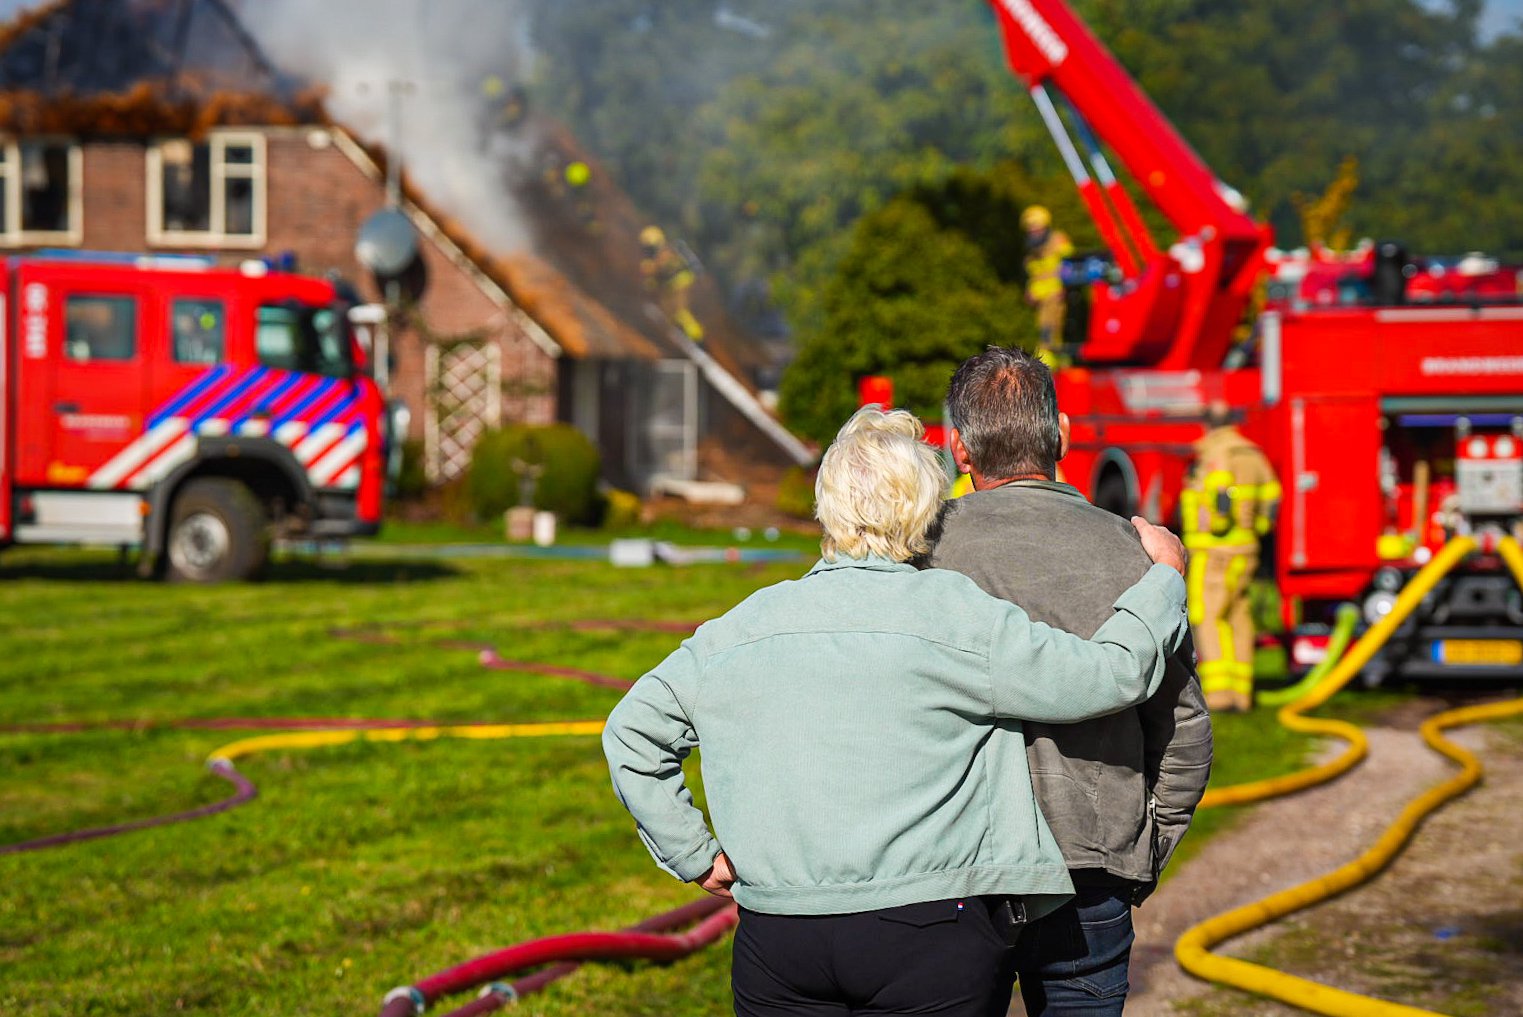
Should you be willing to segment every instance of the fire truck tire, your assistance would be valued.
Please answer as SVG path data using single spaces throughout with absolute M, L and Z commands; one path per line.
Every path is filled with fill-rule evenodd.
M 269 542 L 267 519 L 263 508 L 247 487 L 236 481 L 223 478 L 202 478 L 189 481 L 174 500 L 166 543 L 167 575 L 171 581 L 212 583 L 252 579 L 259 574 L 268 560 Z
M 1102 473 L 1095 487 L 1093 504 L 1123 518 L 1128 518 L 1137 511 L 1129 494 L 1126 482 L 1120 471 L 1113 467 L 1107 467 Z

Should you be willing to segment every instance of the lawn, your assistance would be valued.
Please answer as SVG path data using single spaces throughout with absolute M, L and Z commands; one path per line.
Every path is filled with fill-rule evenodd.
M 625 926 L 692 899 L 695 892 L 655 870 L 612 794 L 596 740 L 585 736 L 470 742 L 448 740 L 265 752 L 238 763 L 261 792 L 253 803 L 209 818 L 36 852 L 0 856 L 0 1007 L 12 1014 L 374 1014 L 384 992 L 493 949 L 545 934 Z M 474 650 L 441 643 L 493 643 L 501 656 L 633 678 L 676 645 L 675 634 L 571 624 L 636 619 L 695 622 L 721 612 L 761 585 L 801 573 L 802 563 L 619 570 L 595 561 L 357 559 L 347 565 L 285 561 L 264 584 L 207 588 L 141 583 L 109 553 L 12 550 L 0 558 L 0 724 L 131 721 L 137 728 L 0 735 L 0 844 L 189 808 L 223 799 L 229 789 L 201 768 L 208 753 L 251 732 L 173 729 L 164 720 L 224 717 L 357 717 L 519 722 L 602 718 L 620 692 L 560 677 L 483 669 Z M 729 1013 L 727 947 L 720 946 L 672 966 L 591 965 L 519 1005 L 529 1015 Z M 1261 712 L 1220 725 L 1218 780 L 1228 782 L 1292 768 L 1306 751 Z

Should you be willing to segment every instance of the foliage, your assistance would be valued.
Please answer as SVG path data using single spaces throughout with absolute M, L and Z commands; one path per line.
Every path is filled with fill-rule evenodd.
M 922 186 L 862 219 L 852 232 L 850 249 L 821 293 L 822 325 L 800 337 L 797 357 L 785 373 L 780 390 L 780 410 L 793 428 L 824 444 L 857 406 L 856 382 L 865 375 L 882 374 L 894 381 L 895 403 L 929 420 L 939 420 L 950 376 L 962 360 L 991 345 L 1029 344 L 1035 337 L 1030 312 L 1023 301 L 1021 255 L 998 224 L 1018 217 L 1020 202 L 998 179 L 963 172 L 941 187 Z
M 474 512 L 482 520 L 498 519 L 506 509 L 522 504 L 531 490 L 533 507 L 553 512 L 569 524 L 590 525 L 596 523 L 599 504 L 596 489 L 601 461 L 596 447 L 578 429 L 566 424 L 539 426 L 516 424 L 485 433 L 475 447 L 464 485 Z
M 658 5 L 642 0 L 527 0 L 537 54 L 534 99 L 571 125 L 580 139 L 654 220 L 693 234 L 700 220 L 692 186 L 704 148 L 692 129 L 696 113 L 723 82 L 758 69 L 766 59 L 772 43 L 728 27 L 720 12 L 753 20 L 763 30 L 772 19 L 765 0 L 666 0 Z
M 631 492 L 614 488 L 605 492 L 603 496 L 603 513 L 601 524 L 604 529 L 616 531 L 628 530 L 638 525 L 641 520 L 643 505 L 639 496 Z
M 922 183 L 938 183 L 963 164 L 986 168 L 1012 152 L 1007 126 L 1020 89 L 999 64 L 992 23 L 968 15 L 973 5 L 953 9 L 906 0 L 840 0 L 796 10 L 776 58 L 759 74 L 734 80 L 704 113 L 715 146 L 705 154 L 699 184 L 707 208 L 748 210 L 771 230 L 752 230 L 748 240 L 759 248 L 746 252 L 752 265 L 782 264 L 792 268 L 777 279 L 776 289 L 795 325 L 808 323 L 833 265 L 844 254 L 849 227 L 860 217 L 880 209 L 895 196 Z
M 411 439 L 401 442 L 401 466 L 395 484 L 395 497 L 404 500 L 416 499 L 422 496 L 428 488 L 425 467 L 424 445 L 421 440 Z
M 1346 156 L 1358 159 L 1360 186 L 1349 221 L 1355 235 L 1402 238 L 1416 251 L 1455 252 L 1478 248 L 1523 254 L 1523 205 L 1515 171 L 1523 146 L 1518 116 L 1523 110 L 1523 77 L 1518 64 L 1523 39 L 1511 34 L 1483 44 L 1476 31 L 1480 0 L 1431 5 L 1417 0 L 1362 0 L 1336 5 L 1300 0 L 1264 4 L 1243 0 L 1179 0 L 1141 4 L 1120 0 L 1091 0 L 1077 5 L 1094 30 L 1220 176 L 1254 199 L 1257 214 L 1270 218 L 1282 247 L 1303 242 L 1292 194 L 1321 192 Z
M 929 5 L 912 0 L 828 0 L 782 5 L 756 0 L 590 0 L 575 4 L 530 0 L 542 53 L 536 97 L 568 121 L 646 211 L 694 237 L 717 277 L 741 289 L 774 293 L 804 346 L 825 332 L 825 290 L 852 243 L 852 226 L 908 192 L 944 186 L 960 166 L 1009 174 L 1022 194 L 1048 205 L 1082 251 L 1099 242 L 1035 111 L 1005 66 L 992 13 L 984 0 Z M 1356 0 L 1332 5 L 1316 0 L 1072 0 L 1076 10 L 1215 173 L 1250 197 L 1254 214 L 1270 221 L 1283 248 L 1305 239 L 1292 196 L 1322 193 L 1347 157 L 1358 159 L 1360 186 L 1345 222 L 1352 237 L 1400 238 L 1413 252 L 1453 253 L 1476 249 L 1523 258 L 1523 34 L 1478 35 L 1479 0 Z M 1145 200 L 1142 211 L 1166 244 L 1176 233 Z M 731 13 L 751 21 L 759 34 L 725 28 Z M 1016 226 L 1000 219 L 1014 242 Z
M 814 472 L 795 465 L 785 472 L 780 482 L 776 503 L 778 510 L 800 519 L 813 519 L 815 507 L 814 490 Z

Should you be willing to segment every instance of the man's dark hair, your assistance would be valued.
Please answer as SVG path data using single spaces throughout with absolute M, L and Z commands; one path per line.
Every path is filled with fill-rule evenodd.
M 984 476 L 994 481 L 1034 472 L 1052 478 L 1062 451 L 1055 386 L 1050 370 L 1032 355 L 1015 348 L 992 347 L 962 363 L 952 378 L 948 398 L 951 425 L 959 431 L 973 466 Z

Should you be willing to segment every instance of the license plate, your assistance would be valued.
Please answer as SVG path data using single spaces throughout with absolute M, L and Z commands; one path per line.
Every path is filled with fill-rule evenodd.
M 1434 659 L 1441 663 L 1459 665 L 1517 665 L 1523 662 L 1523 641 L 1513 640 L 1462 640 L 1457 639 L 1434 642 Z

